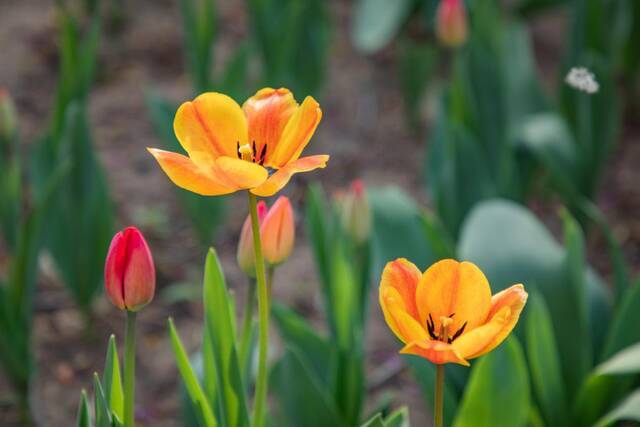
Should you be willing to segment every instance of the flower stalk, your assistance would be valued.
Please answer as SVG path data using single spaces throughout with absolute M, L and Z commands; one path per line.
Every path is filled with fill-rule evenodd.
M 135 390 L 135 334 L 136 312 L 132 311 L 127 311 L 127 315 L 125 337 L 125 355 L 124 388 L 124 427 L 134 427 L 134 412 Z
M 436 367 L 435 397 L 434 410 L 434 427 L 443 427 L 443 413 L 444 389 L 445 367 L 443 364 L 437 364 Z
M 255 264 L 256 277 L 258 292 L 259 328 L 258 369 L 254 397 L 253 420 L 252 427 L 262 427 L 264 419 L 264 407 L 266 402 L 267 386 L 267 363 L 269 319 L 269 300 L 260 232 L 260 226 L 258 217 L 256 196 L 248 191 L 249 204 L 252 227 L 253 240 L 254 244 Z

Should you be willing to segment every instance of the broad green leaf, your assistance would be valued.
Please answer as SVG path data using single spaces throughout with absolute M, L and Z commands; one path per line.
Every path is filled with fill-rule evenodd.
M 554 426 L 564 425 L 568 422 L 567 413 L 567 401 L 565 393 L 557 347 L 550 316 L 543 298 L 536 293 L 531 293 L 527 304 L 526 325 L 526 349 L 533 388 L 542 411 L 548 424 Z
M 216 427 L 218 424 L 216 420 L 211 407 L 202 389 L 194 371 L 181 341 L 176 330 L 172 319 L 170 318 L 168 322 L 172 345 L 175 356 L 177 365 L 188 394 L 190 396 L 193 407 L 198 409 L 199 417 L 205 427 Z
M 277 396 L 283 417 L 286 425 L 292 427 L 300 426 L 311 427 L 347 427 L 348 425 L 340 416 L 334 401 L 322 382 L 316 377 L 311 368 L 297 350 L 287 347 L 282 358 L 273 368 L 271 374 L 271 387 Z
M 414 3 L 414 0 L 398 0 L 390 2 L 383 0 L 358 0 L 354 6 L 354 16 L 352 24 L 352 38 L 356 48 L 366 53 L 371 53 L 384 47 L 394 38 L 407 19 Z
M 82 391 L 79 405 L 76 420 L 76 427 L 92 427 L 88 398 L 85 390 L 83 389 Z
M 191 221 L 198 238 L 202 244 L 208 247 L 214 239 L 217 227 L 222 224 L 225 214 L 225 205 L 224 198 L 218 197 L 204 197 L 174 186 L 183 207 Z M 154 127 L 155 132 L 161 143 L 167 150 L 180 153 L 184 151 L 174 134 L 172 125 L 176 107 L 172 105 L 153 92 L 148 92 L 146 96 L 146 101 L 149 112 L 149 116 Z
M 526 426 L 530 409 L 529 382 L 525 358 L 516 338 L 510 338 L 498 348 L 489 353 L 476 362 L 470 377 L 469 383 L 454 422 L 454 427 L 522 427 Z
M 108 347 L 103 378 L 104 391 L 107 402 L 110 409 L 120 420 L 124 420 L 124 395 L 122 385 L 121 374 L 115 336 L 112 334 L 109 339 Z
M 233 427 L 240 427 L 247 426 L 249 422 L 243 382 L 235 345 L 235 332 L 233 316 L 229 303 L 230 299 L 221 266 L 215 250 L 210 247 L 207 257 L 205 266 L 203 299 L 205 312 L 207 336 L 204 338 L 209 340 L 214 358 L 217 383 L 217 391 L 220 404 L 220 422 L 222 426 Z
M 391 186 L 371 189 L 369 196 L 370 203 L 373 214 L 373 222 L 371 243 L 372 247 L 372 277 L 379 277 L 386 263 L 400 257 L 406 257 L 422 269 L 429 265 L 436 260 L 435 253 L 430 247 L 424 234 L 420 211 L 413 200 L 400 188 Z
M 635 344 L 618 352 L 612 357 L 600 365 L 595 369 L 595 373 L 599 375 L 613 375 L 634 374 L 640 372 L 640 342 Z
M 640 422 L 640 390 L 637 390 L 631 394 L 614 409 L 603 417 L 594 427 L 603 427 L 608 426 L 618 421 L 633 421 Z
M 501 199 L 484 201 L 476 207 L 465 221 L 458 245 L 458 257 L 476 263 L 488 278 L 494 293 L 516 283 L 522 283 L 530 290 L 538 290 L 545 298 L 552 318 L 557 345 L 562 364 L 562 370 L 568 385 L 567 396 L 575 395 L 585 369 L 583 357 L 601 346 L 603 336 L 607 326 L 610 310 L 610 296 L 593 272 L 588 269 L 585 273 L 586 289 L 589 306 L 589 329 L 584 332 L 581 309 L 576 302 L 574 279 L 570 274 L 580 275 L 568 268 L 571 258 L 533 214 L 520 205 Z M 582 347 L 588 345 L 587 337 L 593 337 L 593 349 Z

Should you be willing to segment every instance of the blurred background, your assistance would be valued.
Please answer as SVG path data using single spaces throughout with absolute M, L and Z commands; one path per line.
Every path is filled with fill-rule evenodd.
M 385 260 L 406 255 L 423 268 L 444 253 L 472 259 L 486 248 L 504 247 L 503 238 L 561 247 L 569 211 L 584 232 L 585 258 L 600 287 L 620 300 L 625 284 L 640 273 L 640 116 L 638 65 L 640 54 L 640 7 L 637 1 L 488 0 L 468 2 L 469 30 L 463 46 L 451 47 L 435 34 L 437 0 L 356 1 L 232 0 L 88 0 L 84 1 L 4 0 L 0 1 L 0 103 L 3 107 L 2 129 L 0 274 L 5 300 L 15 286 L 19 305 L 33 315 L 17 314 L 31 334 L 8 335 L 0 342 L 8 368 L 0 374 L 0 425 L 21 425 L 14 391 L 29 388 L 33 416 L 41 425 L 64 426 L 76 411 L 80 389 L 90 387 L 91 374 L 103 366 L 108 334 L 120 335 L 124 318 L 102 295 L 102 264 L 113 231 L 134 224 L 145 233 L 155 258 L 159 285 L 155 300 L 139 317 L 138 416 L 145 426 L 181 426 L 179 380 L 166 327 L 166 318 L 172 315 L 189 351 L 198 350 L 202 326 L 201 278 L 206 246 L 218 249 L 229 285 L 239 300 L 249 284 L 235 261 L 237 237 L 247 212 L 243 193 L 210 201 L 176 190 L 144 148 L 161 146 L 178 152 L 171 125 L 176 106 L 208 89 L 231 94 L 240 103 L 263 86 L 290 87 L 299 102 L 310 93 L 320 102 L 324 116 L 308 152 L 332 155 L 327 169 L 295 177 L 284 193 L 292 199 L 297 216 L 297 241 L 293 256 L 276 272 L 275 298 L 299 312 L 323 332 L 322 292 L 304 222 L 307 185 L 320 183 L 329 197 L 359 178 L 367 185 L 374 214 L 372 288 L 365 348 L 367 396 L 363 407 L 371 409 L 383 401 L 409 405 L 413 425 L 426 425 L 429 411 L 420 387 L 396 356 L 399 345 L 383 322 L 376 295 L 378 274 Z M 487 231 L 481 242 L 469 237 L 468 215 L 482 202 L 495 196 L 517 204 L 528 222 L 536 222 L 532 236 L 507 220 L 488 226 L 477 211 L 475 228 Z M 563 83 L 569 68 L 586 65 L 600 85 L 597 94 L 586 94 Z M 433 219 L 425 224 L 433 239 L 415 243 L 411 227 L 418 217 Z M 35 370 L 31 380 L 17 362 L 32 356 Z M 500 212 L 488 216 L 504 215 L 505 206 L 487 206 Z

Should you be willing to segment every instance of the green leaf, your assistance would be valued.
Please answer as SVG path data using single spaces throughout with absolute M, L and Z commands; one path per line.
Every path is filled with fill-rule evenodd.
M 386 427 L 386 423 L 384 421 L 382 415 L 378 413 L 368 421 L 361 425 L 361 427 Z
M 300 356 L 306 361 L 313 374 L 325 384 L 325 388 L 331 388 L 335 380 L 336 358 L 337 356 L 335 347 L 325 338 L 319 335 L 304 318 L 285 306 L 277 303 L 271 308 L 275 323 L 285 344 L 291 348 L 295 349 Z
M 500 199 L 484 201 L 476 207 L 465 221 L 458 246 L 458 257 L 476 263 L 488 278 L 494 293 L 516 283 L 523 283 L 528 290 L 539 290 L 547 302 L 553 323 L 556 342 L 561 359 L 567 396 L 575 395 L 585 372 L 585 361 L 593 351 L 601 346 L 610 311 L 610 296 L 594 273 L 587 268 L 583 277 L 576 267 L 579 263 L 574 250 L 571 255 L 560 246 L 533 214 L 520 205 Z M 584 330 L 583 309 L 576 291 L 581 284 L 574 282 L 583 278 L 586 282 L 589 321 L 588 329 Z M 586 340 L 592 336 L 594 341 Z
M 271 386 L 278 399 L 287 426 L 322 427 L 329 426 L 336 427 L 347 427 L 347 423 L 341 418 L 334 401 L 320 379 L 316 377 L 311 368 L 297 350 L 286 346 L 283 358 L 273 367 L 271 375 Z
M 85 390 L 82 390 L 82 392 L 77 414 L 76 421 L 76 427 L 92 427 L 90 413 L 88 398 Z
M 112 427 L 112 420 L 111 411 L 109 408 L 98 374 L 94 372 L 94 403 L 95 417 L 96 421 L 95 423 L 96 427 Z
M 632 374 L 640 372 L 640 343 L 638 343 L 618 352 L 612 357 L 600 365 L 595 369 L 595 373 L 599 375 L 615 375 Z
M 367 53 L 371 53 L 386 46 L 399 31 L 401 27 L 407 19 L 413 5 L 413 0 L 397 0 L 392 2 L 388 2 L 384 0 L 358 0 L 355 5 L 354 16 L 352 26 L 352 37 L 355 47 L 361 51 Z
M 453 425 L 457 427 L 490 427 L 518 427 L 526 425 L 530 410 L 529 383 L 526 365 L 523 352 L 515 338 L 510 338 L 501 347 L 482 357 L 473 369 L 468 386 Z
M 615 352 L 620 350 L 636 342 L 640 341 L 640 329 L 630 325 L 640 325 L 640 281 L 629 287 L 622 296 L 620 306 L 615 313 L 607 338 L 605 349 L 603 353 L 604 357 L 609 357 Z
M 203 299 L 205 312 L 207 336 L 204 338 L 209 340 L 214 355 L 218 395 L 220 406 L 220 421 L 222 426 L 233 427 L 241 427 L 249 425 L 249 421 L 240 366 L 235 346 L 235 330 L 229 303 L 230 299 L 221 266 L 215 250 L 210 247 L 207 257 L 205 266 Z
M 110 409 L 120 420 L 124 420 L 124 395 L 122 385 L 121 374 L 115 336 L 112 334 L 109 339 L 108 347 L 103 376 L 104 391 L 107 402 Z
M 225 203 L 223 197 L 204 197 L 172 185 L 177 193 L 181 203 L 192 224 L 197 236 L 202 244 L 207 247 L 212 243 L 218 226 L 223 223 L 225 212 Z M 157 136 L 167 150 L 180 153 L 183 149 L 175 136 L 172 125 L 176 107 L 172 105 L 153 92 L 149 92 L 145 96 L 150 118 Z
M 197 408 L 199 417 L 202 423 L 206 427 L 216 427 L 218 424 L 216 420 L 211 407 L 204 393 L 189 361 L 188 357 L 176 330 L 172 319 L 170 318 L 168 322 L 173 350 L 176 358 L 176 362 L 192 404 L 194 408 Z
M 567 414 L 567 403 L 560 365 L 559 357 L 550 316 L 543 298 L 536 293 L 532 293 L 527 304 L 526 325 L 526 348 L 533 386 L 540 407 L 548 424 L 554 426 L 566 425 L 568 421 Z
M 640 390 L 637 390 L 630 395 L 620 404 L 614 409 L 604 416 L 594 427 L 604 427 L 612 424 L 617 421 L 623 421 L 623 420 L 640 422 Z
M 370 203 L 373 214 L 373 222 L 371 243 L 372 247 L 372 277 L 379 277 L 386 263 L 400 257 L 406 257 L 421 268 L 431 264 L 437 259 L 424 234 L 421 219 L 421 212 L 412 199 L 403 191 L 397 187 L 389 186 L 370 190 L 369 197 Z
M 407 407 L 402 407 L 388 415 L 385 421 L 387 427 L 409 427 L 409 411 Z
M 414 42 L 412 39 L 406 38 L 402 43 L 400 47 L 399 60 L 399 71 L 401 88 L 408 116 L 409 122 L 413 127 L 417 127 L 420 122 L 420 105 L 425 91 L 437 68 L 438 62 L 438 56 L 437 51 L 431 44 Z

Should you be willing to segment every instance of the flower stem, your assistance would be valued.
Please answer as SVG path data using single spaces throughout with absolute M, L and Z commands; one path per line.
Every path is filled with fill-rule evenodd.
M 135 333 L 136 313 L 131 311 L 127 311 L 126 329 L 125 336 L 125 349 L 124 394 L 124 427 L 134 427 L 134 412 L 135 390 Z
M 253 237 L 255 260 L 256 276 L 258 291 L 259 331 L 259 342 L 258 369 L 254 397 L 253 420 L 252 427 L 262 427 L 264 423 L 264 407 L 266 402 L 267 386 L 267 362 L 268 342 L 269 320 L 269 302 L 268 291 L 266 282 L 265 267 L 262 249 L 260 232 L 257 209 L 257 203 L 256 196 L 248 192 Z
M 443 427 L 443 403 L 445 368 L 443 364 L 437 364 L 436 367 L 435 399 L 434 410 L 434 427 Z

